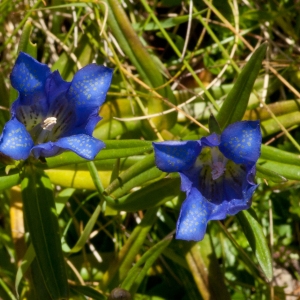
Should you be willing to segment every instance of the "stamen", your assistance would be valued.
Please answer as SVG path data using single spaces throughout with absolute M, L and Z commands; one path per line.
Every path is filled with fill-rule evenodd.
M 57 118 L 53 117 L 48 117 L 50 118 L 46 118 L 41 124 L 41 128 L 42 126 L 43 130 L 52 131 L 53 128 L 57 121 Z
M 211 167 L 211 169 L 212 179 L 215 180 L 219 178 L 221 176 L 222 176 L 226 169 L 224 164 L 225 163 L 217 161 L 219 162 L 214 162 Z

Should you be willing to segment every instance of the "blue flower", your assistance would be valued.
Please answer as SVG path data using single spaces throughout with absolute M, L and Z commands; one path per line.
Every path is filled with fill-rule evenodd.
M 98 114 L 99 108 L 105 100 L 112 78 L 112 70 L 106 67 L 93 64 L 88 65 L 77 72 L 71 82 L 67 82 L 62 79 L 58 71 L 51 72 L 48 66 L 37 61 L 30 56 L 21 52 L 18 57 L 10 77 L 12 86 L 20 93 L 17 99 L 12 105 L 11 112 L 11 119 L 6 123 L 0 138 L 0 152 L 16 160 L 25 159 L 32 155 L 36 158 L 54 156 L 66 150 L 70 150 L 82 157 L 91 160 L 105 146 L 103 142 L 92 137 L 92 133 L 100 118 Z
M 157 167 L 165 172 L 179 172 L 181 179 L 181 190 L 186 192 L 187 197 L 182 205 L 177 225 L 176 238 L 187 240 L 202 240 L 206 231 L 207 223 L 210 220 L 221 220 L 226 218 L 226 215 L 236 215 L 239 211 L 250 208 L 251 202 L 251 197 L 257 186 L 254 182 L 254 178 L 256 170 L 255 166 L 260 154 L 261 141 L 262 139 L 260 129 L 259 121 L 241 121 L 230 125 L 219 135 L 214 133 L 197 141 L 182 141 L 184 142 L 173 141 L 154 143 L 155 157 Z

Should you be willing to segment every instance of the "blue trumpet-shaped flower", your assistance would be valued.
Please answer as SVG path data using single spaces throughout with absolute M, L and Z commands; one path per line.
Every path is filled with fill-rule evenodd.
M 12 104 L 10 121 L 6 123 L 0 138 L 0 152 L 16 160 L 26 159 L 32 154 L 35 158 L 55 156 L 65 150 L 70 150 L 82 157 L 88 159 L 93 159 L 98 152 L 105 146 L 103 142 L 92 137 L 92 133 L 100 118 L 98 114 L 100 107 L 105 100 L 112 78 L 112 70 L 106 67 L 93 64 L 88 65 L 77 72 L 71 82 L 67 82 L 62 79 L 58 71 L 51 72 L 48 66 L 37 61 L 30 56 L 21 52 L 18 57 L 11 73 L 11 84 L 19 93 L 17 100 Z
M 250 208 L 251 202 L 251 197 L 257 186 L 254 182 L 254 178 L 256 170 L 255 166 L 260 154 L 261 142 L 262 138 L 258 121 L 242 121 L 230 125 L 219 135 L 214 133 L 197 141 L 171 141 L 158 143 L 154 143 L 155 157 L 157 167 L 163 171 L 168 172 L 179 172 L 181 179 L 181 189 L 186 192 L 187 197 L 182 205 L 177 225 L 176 238 L 187 240 L 202 240 L 206 231 L 207 223 L 210 220 L 220 220 L 225 219 L 226 215 L 236 215 L 239 211 Z

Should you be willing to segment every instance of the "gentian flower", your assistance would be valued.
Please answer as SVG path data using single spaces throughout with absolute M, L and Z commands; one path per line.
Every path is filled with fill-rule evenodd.
M 58 71 L 51 72 L 48 66 L 39 62 L 27 54 L 21 52 L 18 57 L 14 66 L 10 77 L 12 86 L 20 93 L 17 99 L 11 106 L 11 119 L 6 123 L 0 138 L 0 152 L 16 160 L 25 159 L 32 155 L 36 158 L 54 156 L 66 150 L 71 150 L 81 157 L 91 160 L 105 146 L 103 142 L 92 137 L 92 133 L 100 118 L 98 114 L 99 108 L 104 102 L 112 77 L 112 70 L 106 67 L 93 64 L 88 65 L 77 72 L 71 82 L 67 82 L 62 79 Z
M 223 131 L 221 135 L 214 133 L 197 141 L 170 141 L 157 143 L 153 143 L 154 145 L 156 164 L 158 168 L 165 172 L 179 172 L 181 179 L 181 190 L 186 192 L 187 196 L 181 207 L 179 218 L 177 224 L 176 235 L 176 239 L 193 240 L 198 241 L 203 239 L 206 229 L 208 220 L 221 220 L 226 218 L 226 215 L 236 215 L 239 211 L 250 208 L 251 202 L 251 197 L 257 186 L 254 182 L 254 178 L 256 170 L 255 166 L 260 154 L 261 141 L 262 139 L 260 129 L 259 121 L 242 121 L 231 124 Z

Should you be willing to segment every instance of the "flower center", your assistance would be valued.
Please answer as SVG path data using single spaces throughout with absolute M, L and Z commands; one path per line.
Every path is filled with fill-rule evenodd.
M 43 130 L 52 131 L 52 130 L 54 126 L 57 122 L 57 118 L 53 117 L 49 117 L 45 119 L 41 124 L 41 126 Z
M 211 169 L 211 171 L 212 179 L 215 180 L 222 176 L 224 173 L 226 169 L 225 167 L 228 161 L 224 156 L 219 150 L 218 147 L 214 147 L 210 149 L 211 159 L 211 160 L 208 164 L 210 165 Z
M 226 169 L 224 163 L 219 161 L 215 162 L 213 162 L 211 166 L 211 171 L 212 179 L 215 180 L 219 178 L 221 176 L 222 176 Z
M 59 96 L 53 100 L 49 108 L 47 109 L 35 103 L 33 105 L 29 106 L 24 105 L 17 107 L 16 114 L 19 121 L 23 123 L 27 130 L 30 134 L 35 144 L 45 143 L 50 141 L 54 142 L 74 125 L 76 121 L 76 114 L 74 104 L 69 101 L 63 97 Z

